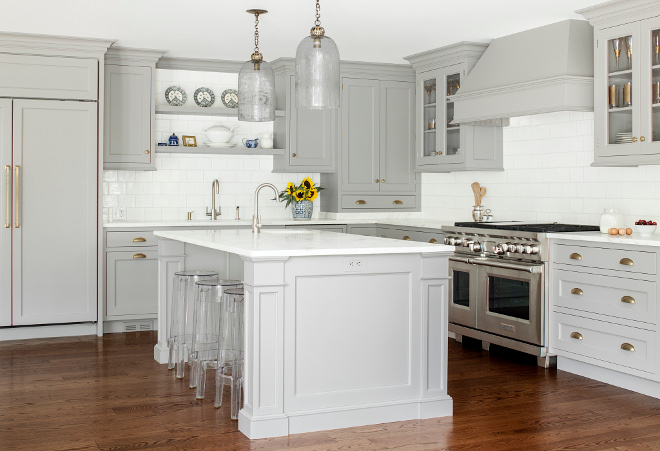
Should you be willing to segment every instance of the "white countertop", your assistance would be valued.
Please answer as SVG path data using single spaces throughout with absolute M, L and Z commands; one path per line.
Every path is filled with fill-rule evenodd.
M 314 230 L 263 230 L 259 233 L 252 233 L 251 229 L 219 229 L 217 230 L 192 230 L 156 231 L 155 236 L 179 241 L 248 257 L 284 257 L 301 256 L 375 254 L 438 253 L 454 253 L 453 246 L 372 237 Z
M 574 232 L 570 233 L 550 233 L 546 234 L 546 238 L 553 239 L 572 240 L 594 242 L 600 243 L 619 244 L 660 247 L 660 235 L 655 234 L 648 238 L 642 237 L 637 233 L 630 235 L 623 236 L 619 235 L 614 236 L 598 232 Z
M 439 229 L 443 226 L 454 225 L 453 221 L 445 221 L 433 218 L 413 218 L 407 219 L 403 218 L 389 219 L 382 218 L 378 219 L 369 218 L 335 219 L 313 219 L 308 221 L 304 221 L 288 219 L 272 219 L 262 218 L 263 226 L 279 226 L 292 225 L 303 226 L 345 224 L 362 224 L 367 225 L 382 224 L 405 227 L 413 227 L 435 229 Z M 146 221 L 116 222 L 108 222 L 103 224 L 103 228 L 148 228 L 171 227 L 224 227 L 251 226 L 251 219 L 231 220 L 233 219 L 220 219 L 213 222 L 209 219 L 192 221 L 180 220 Z

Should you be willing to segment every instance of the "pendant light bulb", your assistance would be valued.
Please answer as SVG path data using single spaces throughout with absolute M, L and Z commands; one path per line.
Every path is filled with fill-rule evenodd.
M 331 38 L 325 35 L 325 31 L 320 22 L 320 3 L 316 0 L 316 21 L 310 32 L 310 36 L 304 38 L 298 46 L 296 54 L 296 74 L 295 85 L 296 107 L 301 108 L 319 109 L 340 108 L 340 61 L 338 47 Z
M 274 73 L 269 63 L 263 60 L 263 56 L 259 50 L 259 33 L 258 28 L 260 15 L 267 13 L 266 10 L 252 9 L 246 11 L 255 16 L 255 48 L 249 61 L 244 64 L 239 71 L 238 84 L 238 121 L 257 122 L 274 121 L 275 115 L 275 96 L 274 92 L 275 80 Z

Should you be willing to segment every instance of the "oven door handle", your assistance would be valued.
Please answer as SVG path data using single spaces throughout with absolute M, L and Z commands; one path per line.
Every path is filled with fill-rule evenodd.
M 488 260 L 482 260 L 470 259 L 469 263 L 477 265 L 506 269 L 524 272 L 533 273 L 543 273 L 543 265 L 539 265 L 527 266 L 513 263 L 503 262 L 499 262 Z
M 449 256 L 449 261 L 460 263 L 469 264 L 473 264 L 473 261 L 470 259 L 465 257 L 451 256 L 450 258 Z

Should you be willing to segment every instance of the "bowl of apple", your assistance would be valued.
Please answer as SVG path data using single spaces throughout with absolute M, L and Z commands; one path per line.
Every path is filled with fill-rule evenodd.
M 635 222 L 635 226 L 637 231 L 641 237 L 651 237 L 656 230 L 657 226 L 657 222 L 650 220 L 639 220 Z

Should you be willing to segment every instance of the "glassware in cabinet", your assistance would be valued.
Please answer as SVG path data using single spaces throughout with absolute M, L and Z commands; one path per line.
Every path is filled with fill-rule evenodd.
M 650 53 L 651 69 L 651 138 L 653 142 L 660 142 L 660 28 L 651 30 L 651 55 Z
M 437 155 L 437 100 L 437 78 L 423 79 L 423 120 L 422 124 L 423 132 L 423 154 L 425 157 Z
M 633 143 L 633 89 L 638 89 L 633 83 L 633 50 L 634 40 L 632 35 L 614 37 L 607 41 L 607 68 L 608 72 L 607 95 L 608 115 L 607 140 L 610 145 Z
M 446 102 L 446 144 L 445 155 L 450 156 L 459 155 L 461 146 L 460 137 L 460 125 L 452 123 L 454 118 L 454 103 L 449 97 L 453 95 L 460 89 L 460 72 L 446 76 L 447 95 Z

